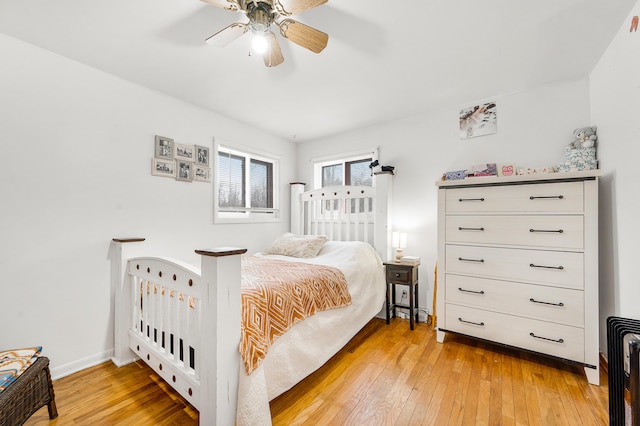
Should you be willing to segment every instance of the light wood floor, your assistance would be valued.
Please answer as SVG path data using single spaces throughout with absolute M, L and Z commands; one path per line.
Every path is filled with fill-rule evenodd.
M 320 369 L 288 392 L 271 402 L 274 425 L 524 425 L 608 425 L 608 392 L 606 375 L 601 373 L 601 387 L 589 385 L 581 368 L 552 359 L 533 355 L 450 334 L 444 344 L 436 344 L 434 332 L 426 324 L 418 324 L 414 331 L 410 331 L 407 320 L 396 319 L 388 326 L 381 320 L 374 319 L 338 354 Z M 197 424 L 197 412 L 141 362 L 118 369 L 110 363 L 102 364 L 54 382 L 59 418 L 49 423 L 46 407 L 37 412 L 26 425 L 164 425 Z

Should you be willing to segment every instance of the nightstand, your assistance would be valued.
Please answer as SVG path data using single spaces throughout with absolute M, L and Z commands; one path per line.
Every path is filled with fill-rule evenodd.
M 418 268 L 419 264 L 408 264 L 392 261 L 384 262 L 387 289 L 386 294 L 386 323 L 389 324 L 390 319 L 392 312 L 394 318 L 396 315 L 396 307 L 405 308 L 409 309 L 410 325 L 410 329 L 414 330 L 414 325 L 418 320 L 418 287 Z M 408 285 L 409 305 L 400 304 L 396 303 L 396 294 L 395 285 Z

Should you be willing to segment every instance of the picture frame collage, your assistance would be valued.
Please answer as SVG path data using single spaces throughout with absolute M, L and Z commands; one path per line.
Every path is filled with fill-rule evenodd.
M 174 178 L 179 181 L 192 182 L 190 181 L 211 182 L 210 148 L 198 145 L 191 145 L 176 143 L 172 138 L 156 135 L 154 143 L 154 156 L 152 160 L 152 175 L 156 176 Z

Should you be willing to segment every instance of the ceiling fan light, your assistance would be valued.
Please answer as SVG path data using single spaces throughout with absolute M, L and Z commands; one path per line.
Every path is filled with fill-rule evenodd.
M 252 48 L 256 53 L 260 54 L 264 54 L 267 50 L 268 46 L 268 42 L 266 38 L 263 34 L 255 34 L 255 35 L 252 41 Z

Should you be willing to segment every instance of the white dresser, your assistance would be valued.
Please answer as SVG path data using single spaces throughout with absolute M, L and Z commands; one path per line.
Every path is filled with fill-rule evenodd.
M 437 310 L 438 341 L 443 343 L 446 332 L 454 332 L 573 361 L 584 365 L 588 381 L 599 385 L 598 276 L 598 180 L 600 170 L 586 172 L 562 173 L 507 177 L 480 177 L 457 181 L 438 181 L 438 271 Z

